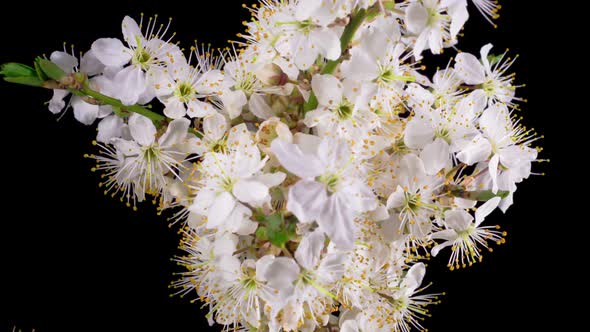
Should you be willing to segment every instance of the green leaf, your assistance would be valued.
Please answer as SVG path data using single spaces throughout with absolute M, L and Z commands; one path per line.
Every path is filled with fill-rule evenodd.
M 37 87 L 41 87 L 43 85 L 43 81 L 41 80 L 37 77 L 5 77 L 4 80 L 8 82 L 13 83 L 31 86 Z
M 40 58 L 38 58 L 36 62 L 43 73 L 48 77 L 54 80 L 58 81 L 62 79 L 66 74 L 59 66 L 52 62 L 46 59 Z
M 508 191 L 499 191 L 495 194 L 490 190 L 470 191 L 466 191 L 460 187 L 456 186 L 449 188 L 452 196 L 470 200 L 485 202 L 495 197 L 499 197 L 503 199 L 507 197 L 511 193 Z
M 6 77 L 38 77 L 38 76 L 34 68 L 23 64 L 17 63 L 6 63 L 1 65 L 0 70 L 0 75 L 4 75 Z

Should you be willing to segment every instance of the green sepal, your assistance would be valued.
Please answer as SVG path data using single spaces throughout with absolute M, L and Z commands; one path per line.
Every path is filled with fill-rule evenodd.
M 23 64 L 17 63 L 6 63 L 1 65 L 0 70 L 0 75 L 7 77 L 38 77 L 38 76 L 34 68 Z
M 49 78 L 58 81 L 65 77 L 66 75 L 65 71 L 60 68 L 59 66 L 52 62 L 46 59 L 41 58 L 37 58 L 36 62 L 41 71 Z
M 295 223 L 284 219 L 283 213 L 277 213 L 266 216 L 256 212 L 254 218 L 262 224 L 256 231 L 256 237 L 261 240 L 265 241 L 269 241 L 275 246 L 282 248 L 284 248 L 287 243 L 296 236 L 296 227 Z
M 499 55 L 489 54 L 488 56 L 488 60 L 490 64 L 490 66 L 492 66 L 500 61 L 500 60 L 505 56 L 501 54 Z
M 33 77 L 4 77 L 4 80 L 8 82 L 13 83 L 37 87 L 41 87 L 42 86 L 44 82 L 37 77 Z
M 490 190 L 470 191 L 466 191 L 459 187 L 454 187 L 449 190 L 452 196 L 461 198 L 469 200 L 484 202 L 488 201 L 496 197 L 499 197 L 503 199 L 509 196 L 510 192 L 508 191 L 499 191 L 496 193 L 494 193 Z
M 45 81 L 49 80 L 49 78 L 43 71 L 38 61 L 42 59 L 43 58 L 37 57 L 35 60 L 34 64 L 34 68 L 36 72 L 39 79 L 43 81 Z

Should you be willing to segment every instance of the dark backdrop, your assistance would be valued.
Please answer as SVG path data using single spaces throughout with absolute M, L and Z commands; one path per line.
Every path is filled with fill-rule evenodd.
M 44 104 L 51 92 L 0 83 L 2 189 L 3 193 L 1 231 L 0 331 L 9 331 L 15 325 L 25 331 L 50 332 L 73 331 L 220 331 L 219 325 L 208 329 L 200 304 L 170 295 L 168 286 L 179 268 L 169 259 L 177 252 L 178 234 L 163 217 L 157 217 L 150 205 L 143 205 L 139 212 L 133 212 L 118 202 L 102 195 L 96 174 L 90 173 L 91 163 L 81 156 L 93 151 L 94 130 L 74 121 L 71 111 L 61 120 L 49 113 Z M 550 116 L 559 110 L 555 85 L 547 83 L 548 76 L 559 74 L 561 68 L 549 68 L 546 61 L 557 55 L 547 47 L 551 26 L 546 23 L 548 12 L 540 6 L 529 8 L 530 1 L 502 1 L 503 7 L 498 29 L 493 28 L 471 7 L 472 17 L 459 46 L 463 50 L 477 53 L 484 42 L 493 42 L 499 51 L 507 48 L 521 57 L 514 67 L 518 82 L 528 84 L 517 93 L 530 101 L 523 106 L 526 124 L 545 134 L 543 157 L 555 159 L 549 164 L 536 164 L 535 171 L 549 173 L 546 177 L 534 177 L 518 188 L 515 204 L 504 217 L 497 211 L 488 222 L 501 224 L 508 232 L 507 244 L 484 256 L 484 263 L 465 270 L 450 272 L 445 268 L 448 251 L 440 259 L 429 262 L 427 278 L 434 283 L 431 290 L 448 293 L 424 324 L 431 331 L 477 332 L 531 330 L 539 326 L 548 331 L 557 321 L 556 307 L 562 307 L 553 297 L 563 291 L 553 282 L 559 264 L 547 255 L 559 249 L 553 239 L 561 237 L 550 207 L 555 205 L 553 186 L 561 178 L 560 161 L 556 156 L 559 119 Z M 158 14 L 165 20 L 172 15 L 176 39 L 189 47 L 194 39 L 222 47 L 242 29 L 241 22 L 250 17 L 239 1 L 179 1 L 95 1 L 89 2 L 57 1 L 38 6 L 24 0 L 3 5 L 0 23 L 0 61 L 30 62 L 34 56 L 61 49 L 63 40 L 74 44 L 78 50 L 87 50 L 92 42 L 99 37 L 120 37 L 120 22 L 124 15 Z M 446 56 L 455 54 L 449 49 Z

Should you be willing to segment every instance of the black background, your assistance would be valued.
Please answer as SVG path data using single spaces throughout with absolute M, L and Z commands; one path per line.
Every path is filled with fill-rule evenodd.
M 44 104 L 51 92 L 0 83 L 2 189 L 6 197 L 2 202 L 1 232 L 0 331 L 11 331 L 13 326 L 39 332 L 82 331 L 220 331 L 219 325 L 208 329 L 200 304 L 170 295 L 169 285 L 179 268 L 170 259 L 177 251 L 178 236 L 175 228 L 169 228 L 165 217 L 157 217 L 152 206 L 144 204 L 138 213 L 103 195 L 97 185 L 99 177 L 90 171 L 92 164 L 81 156 L 95 151 L 91 144 L 95 131 L 76 122 L 70 111 L 60 120 L 48 112 Z M 529 1 L 504 1 L 498 29 L 494 29 L 470 6 L 472 17 L 459 44 L 462 50 L 478 53 L 481 46 L 488 42 L 494 43 L 497 51 L 510 47 L 510 53 L 521 55 L 514 68 L 518 82 L 528 84 L 517 93 L 530 101 L 523 106 L 524 123 L 545 135 L 543 157 L 552 159 L 551 163 L 534 165 L 535 171 L 548 173 L 546 177 L 536 176 L 520 186 L 515 198 L 516 203 L 505 216 L 496 211 L 489 222 L 501 224 L 509 233 L 508 243 L 485 255 L 484 262 L 466 270 L 450 272 L 445 268 L 448 251 L 429 263 L 427 278 L 434 283 L 430 291 L 447 293 L 442 304 L 433 308 L 433 317 L 423 323 L 431 331 L 491 331 L 550 330 L 559 323 L 567 324 L 556 310 L 565 305 L 554 297 L 567 290 L 556 285 L 555 276 L 561 273 L 559 263 L 551 255 L 564 249 L 556 242 L 561 232 L 554 215 L 556 185 L 563 177 L 558 144 L 561 117 L 554 117 L 565 108 L 548 77 L 559 75 L 563 67 L 548 65 L 548 58 L 559 57 L 553 49 L 547 17 L 560 15 L 541 6 L 531 6 Z M 29 63 L 35 56 L 61 49 L 63 40 L 74 44 L 78 50 L 87 50 L 94 40 L 101 37 L 121 37 L 120 24 L 124 15 L 157 14 L 165 21 L 171 15 L 178 40 L 187 48 L 195 38 L 221 48 L 242 29 L 241 22 L 250 17 L 239 1 L 192 1 L 186 4 L 179 1 L 96 1 L 90 2 L 56 1 L 42 5 L 22 1 L 2 6 L 0 62 L 15 61 Z M 449 49 L 444 59 L 455 54 Z

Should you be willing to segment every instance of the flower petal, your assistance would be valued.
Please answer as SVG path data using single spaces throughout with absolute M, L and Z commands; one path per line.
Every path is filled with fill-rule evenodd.
M 107 66 L 117 67 L 121 67 L 129 63 L 132 57 L 132 54 L 130 50 L 124 46 L 122 42 L 118 39 L 114 38 L 102 38 L 97 40 L 93 43 L 91 48 L 94 54 L 98 60 Z
M 237 182 L 234 186 L 232 191 L 235 197 L 242 202 L 257 205 L 262 202 L 268 197 L 269 193 L 269 189 L 263 183 L 256 181 L 250 180 L 246 180 L 242 179 Z
M 212 204 L 207 211 L 208 222 L 207 223 L 207 228 L 216 228 L 221 226 L 225 221 L 234 209 L 237 203 L 234 197 L 230 193 L 226 192 L 222 192 L 215 198 Z
M 73 96 L 71 101 L 71 105 L 74 111 L 74 117 L 80 122 L 86 125 L 90 125 L 97 119 L 99 110 L 99 105 L 94 105 L 87 103 L 81 98 L 77 96 Z
M 480 225 L 488 215 L 492 213 L 496 208 L 499 204 L 502 199 L 499 197 L 495 197 L 489 200 L 478 208 L 477 209 L 475 213 L 475 223 L 476 227 Z
M 169 124 L 166 132 L 159 138 L 158 142 L 161 148 L 168 148 L 177 144 L 183 143 L 186 138 L 188 134 L 188 130 L 190 126 L 190 120 L 184 118 L 174 120 Z
M 301 150 L 297 145 L 285 142 L 279 139 L 275 139 L 271 144 L 271 151 L 273 152 L 285 169 L 301 178 L 314 178 L 320 175 L 324 170 L 320 161 L 315 155 L 305 154 Z
M 138 47 L 138 39 L 143 45 L 144 38 L 139 26 L 134 19 L 128 16 L 125 16 L 122 23 L 122 31 L 124 38 L 125 42 L 129 45 L 133 47 Z
M 295 215 L 301 223 L 308 223 L 317 220 L 324 209 L 328 198 L 324 185 L 314 181 L 302 180 L 293 185 L 289 190 L 287 205 L 287 209 Z
M 130 116 L 129 121 L 129 125 L 130 133 L 134 140 L 141 145 L 148 146 L 154 143 L 157 130 L 152 121 L 148 118 L 135 113 Z
M 318 100 L 319 104 L 329 107 L 333 107 L 340 103 L 342 99 L 343 93 L 343 88 L 342 84 L 339 79 L 332 75 L 325 75 L 317 74 L 312 79 L 312 88 Z
M 467 84 L 472 85 L 476 85 L 481 84 L 485 82 L 486 76 L 485 70 L 483 66 L 480 62 L 474 55 L 467 53 L 459 53 L 456 57 L 455 69 L 459 77 Z
M 302 239 L 294 255 L 298 263 L 305 269 L 310 270 L 314 270 L 318 264 L 320 259 L 321 252 L 324 247 L 325 235 L 319 228 L 314 231 L 306 234 Z
M 116 95 L 115 97 L 119 98 L 124 105 L 133 105 L 137 103 L 142 95 L 146 90 L 147 87 L 145 74 L 140 67 L 132 66 L 128 66 L 116 74 L 113 80 L 115 83 L 115 91 L 113 91 Z

